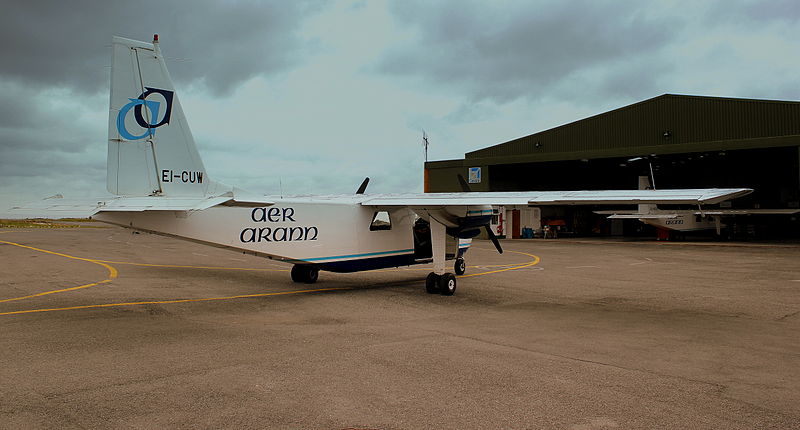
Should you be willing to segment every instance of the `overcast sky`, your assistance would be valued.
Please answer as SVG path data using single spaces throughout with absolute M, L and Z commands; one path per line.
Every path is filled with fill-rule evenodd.
M 791 100 L 800 100 L 800 1 L 508 1 L 226 1 L 4 1 L 0 16 L 0 183 L 0 212 L 12 205 L 60 193 L 68 197 L 104 196 L 111 35 L 149 41 L 156 32 L 207 170 L 214 179 L 255 192 L 272 194 L 353 193 L 365 176 L 371 177 L 369 192 L 422 192 L 422 129 L 429 133 L 429 160 L 461 158 L 468 152 L 666 93 Z

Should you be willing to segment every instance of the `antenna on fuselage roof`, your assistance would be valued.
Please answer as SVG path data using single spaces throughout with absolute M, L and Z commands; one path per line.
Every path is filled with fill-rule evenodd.
M 366 177 L 359 187 L 356 192 L 356 194 L 364 194 L 366 189 L 368 185 L 370 180 L 369 177 Z

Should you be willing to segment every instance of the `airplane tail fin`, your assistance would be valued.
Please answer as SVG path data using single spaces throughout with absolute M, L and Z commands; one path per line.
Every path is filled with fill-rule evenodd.
M 637 209 L 640 214 L 646 214 L 655 213 L 658 205 L 652 204 L 639 204 Z M 651 185 L 650 180 L 648 176 L 638 176 L 638 189 L 643 190 L 654 189 Z
M 151 44 L 119 37 L 113 37 L 107 173 L 107 189 L 114 194 L 124 196 L 204 196 L 217 192 L 218 185 L 210 180 L 199 154 L 159 47 L 157 34 Z

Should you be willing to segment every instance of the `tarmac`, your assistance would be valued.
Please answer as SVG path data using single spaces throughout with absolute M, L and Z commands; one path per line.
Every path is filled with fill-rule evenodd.
M 426 295 L 423 283 L 430 265 L 348 274 L 322 273 L 314 285 L 292 283 L 286 264 L 170 238 L 110 228 L 0 229 L 0 428 L 164 428 L 395 429 L 783 429 L 800 427 L 800 244 L 618 242 L 566 240 L 505 240 L 502 256 L 487 242 L 477 240 L 467 255 L 467 274 L 459 279 L 455 296 Z

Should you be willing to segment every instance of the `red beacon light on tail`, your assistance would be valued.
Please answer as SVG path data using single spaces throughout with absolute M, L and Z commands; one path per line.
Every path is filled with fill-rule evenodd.
M 153 39 L 153 43 L 157 43 L 159 42 L 159 38 L 158 34 L 154 34 Z

